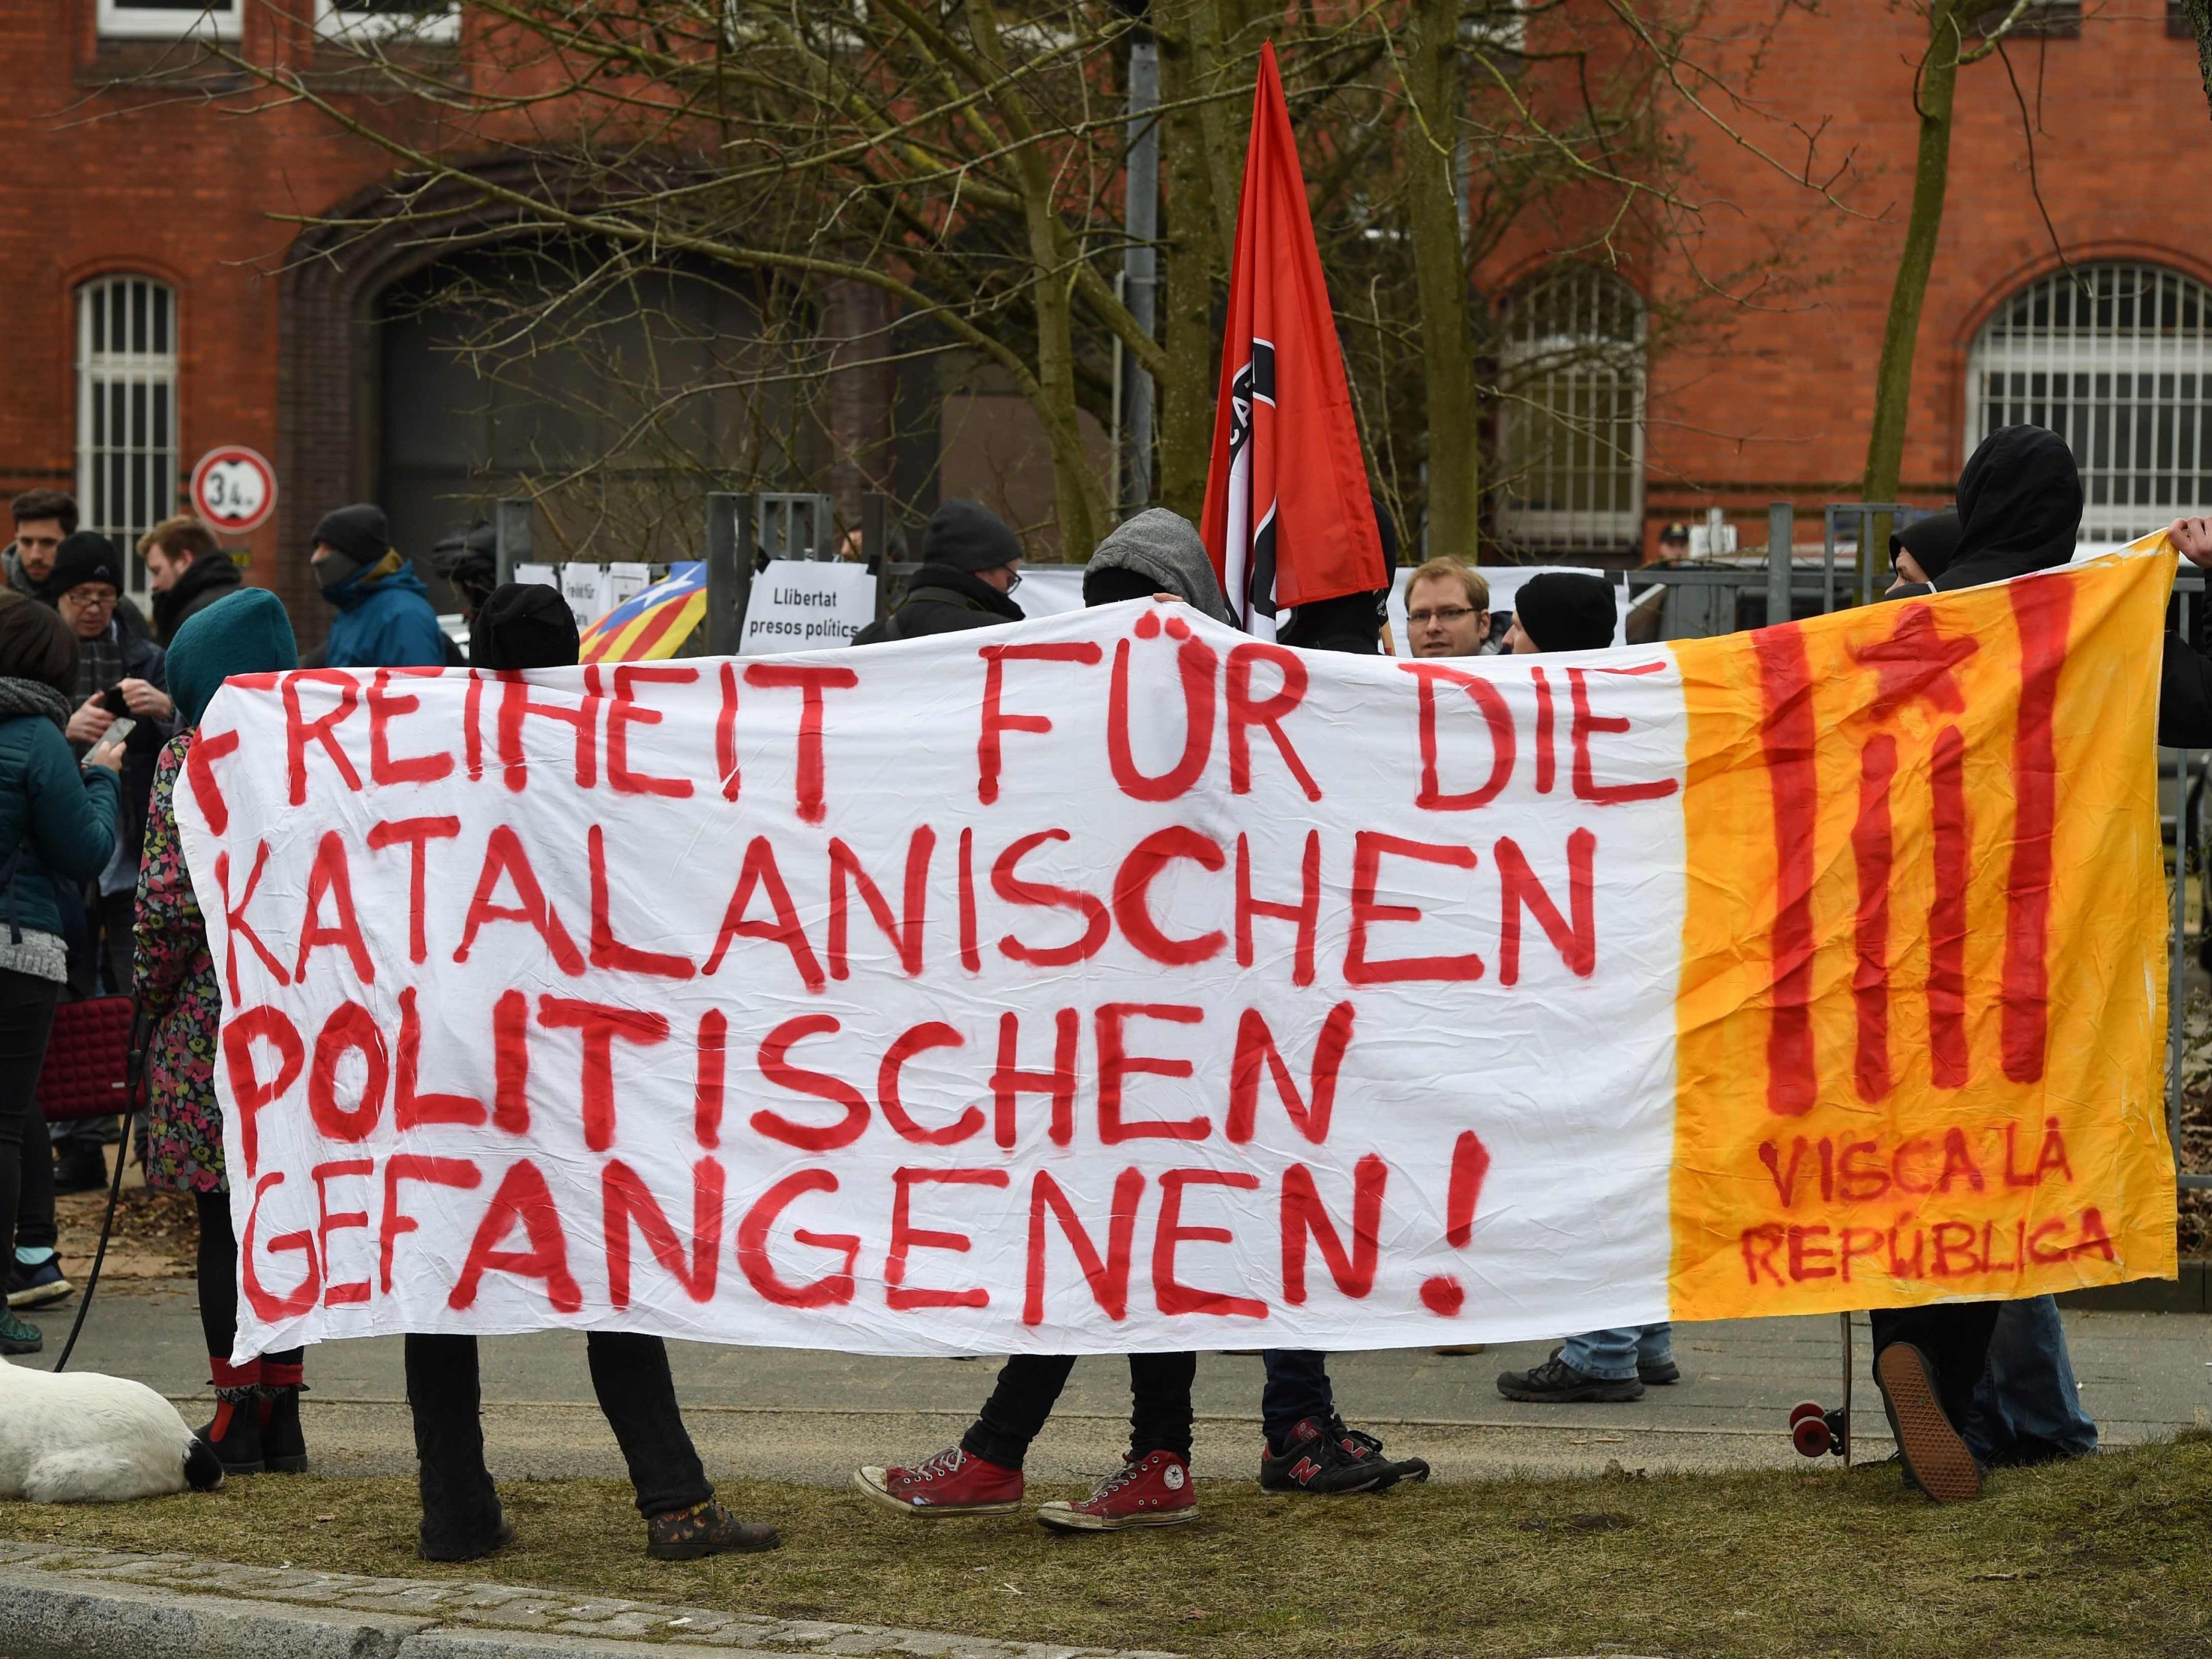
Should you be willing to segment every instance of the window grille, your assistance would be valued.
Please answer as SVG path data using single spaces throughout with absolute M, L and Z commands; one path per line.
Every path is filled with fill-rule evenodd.
M 1498 515 L 1498 532 L 1508 544 L 1555 551 L 1611 552 L 1633 545 L 1641 538 L 1644 428 L 1644 305 L 1637 293 L 1621 279 L 1597 267 L 1577 266 L 1541 279 L 1515 299 L 1506 314 L 1500 374 L 1503 498 Z
M 143 38 L 175 40 L 197 34 L 231 40 L 238 34 L 241 0 L 97 0 L 96 28 L 104 38 Z
M 135 551 L 137 538 L 176 508 L 179 451 L 176 427 L 178 357 L 174 295 L 167 285 L 147 276 L 117 274 L 83 284 L 78 296 L 77 479 L 82 527 L 111 536 L 129 562 L 131 591 L 143 594 L 146 586 L 144 565 Z
M 2112 262 L 2079 266 L 2038 279 L 2001 307 L 1978 335 L 1969 357 L 1968 450 L 1999 427 L 2024 423 L 2045 427 L 2066 439 L 2081 471 L 2085 496 L 2081 541 L 2122 542 L 2212 505 L 2212 289 L 2179 272 L 2148 264 Z

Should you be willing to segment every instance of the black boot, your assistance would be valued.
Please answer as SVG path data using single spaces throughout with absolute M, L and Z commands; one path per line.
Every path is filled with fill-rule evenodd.
M 258 1395 L 258 1420 L 264 1466 L 269 1471 L 292 1474 L 304 1472 L 309 1465 L 300 1417 L 299 1400 L 306 1387 L 301 1379 L 304 1365 L 296 1361 L 288 1364 L 264 1358 Z
M 258 1359 L 239 1366 L 211 1356 L 210 1367 L 218 1406 L 212 1421 L 199 1431 L 199 1437 L 215 1451 L 226 1474 L 261 1474 L 265 1467 L 258 1407 L 258 1382 L 262 1364 Z

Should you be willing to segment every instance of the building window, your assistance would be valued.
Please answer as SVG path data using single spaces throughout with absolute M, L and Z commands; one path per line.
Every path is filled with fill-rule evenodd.
M 97 0 L 97 29 L 101 37 L 175 39 L 195 33 L 233 40 L 238 34 L 241 0 Z
M 1642 530 L 1644 392 L 1643 302 L 1626 282 L 1595 266 L 1574 266 L 1545 276 L 1517 295 L 1507 310 L 1499 375 L 1502 498 L 1497 528 L 1507 544 L 1557 552 L 1617 552 L 1637 544 Z
M 137 539 L 150 526 L 175 511 L 179 471 L 176 417 L 178 352 L 174 295 L 167 284 L 143 276 L 118 275 L 94 279 L 78 290 L 78 498 L 84 528 L 112 536 L 129 560 L 131 591 L 143 592 L 146 574 L 135 550 Z
M 2181 273 L 2148 264 L 2101 262 L 2040 277 L 2002 306 L 1978 335 L 1969 358 L 1968 450 L 1999 427 L 2023 423 L 2045 427 L 2067 439 L 2082 473 L 2086 506 L 2080 536 L 2084 542 L 2120 542 L 2161 527 L 2178 515 L 2212 507 L 2212 289 Z
M 460 7 L 459 0 L 316 0 L 318 27 L 325 36 L 361 40 L 405 40 L 448 41 L 458 38 Z

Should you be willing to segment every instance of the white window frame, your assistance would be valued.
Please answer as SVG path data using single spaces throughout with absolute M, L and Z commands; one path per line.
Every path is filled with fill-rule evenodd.
M 2212 509 L 2212 287 L 2172 268 L 2142 261 L 2106 259 L 2049 273 L 2008 296 L 1978 332 L 1969 352 L 1965 428 L 1968 453 L 1996 427 L 2021 422 L 2046 427 L 2066 439 L 2081 471 L 2085 500 L 2079 540 L 2092 544 L 2119 543 L 2162 527 L 2176 517 Z
M 146 596 L 146 575 L 135 546 L 139 534 L 177 511 L 182 450 L 179 426 L 179 311 L 176 292 L 167 282 L 142 273 L 117 272 L 90 278 L 76 289 L 76 491 L 82 526 L 115 538 L 129 570 L 128 590 L 135 598 Z M 148 305 L 146 339 L 143 349 L 134 336 L 118 349 L 110 332 L 119 294 L 130 322 L 133 285 L 143 286 Z M 118 411 L 127 429 L 118 437 L 113 428 Z
M 315 0 L 317 31 L 325 38 L 343 40 L 389 40 L 398 37 L 412 40 L 448 42 L 459 38 L 460 20 L 460 0 L 447 0 L 443 12 L 434 15 L 398 15 L 365 10 L 346 5 L 343 0 Z
M 1595 425 L 1577 435 L 1565 485 L 1569 505 L 1528 505 L 1523 483 L 1508 476 L 1496 523 L 1502 540 L 1518 547 L 1582 552 L 1624 550 L 1639 544 L 1643 531 L 1646 424 L 1645 303 L 1632 286 L 1609 270 L 1588 265 L 1545 276 L 1524 289 L 1506 309 L 1501 359 L 1501 455 L 1510 472 L 1521 424 L 1542 417 L 1529 393 L 1539 383 L 1547 387 L 1542 406 L 1553 409 L 1582 398 L 1630 401 L 1632 427 L 1625 449 L 1608 441 Z M 1524 307 L 1539 292 L 1571 283 L 1568 326 L 1541 334 L 1522 319 Z M 1605 313 L 1626 307 L 1627 330 L 1606 332 Z M 1540 492 L 1556 500 L 1560 488 L 1556 479 Z M 1606 424 L 1618 428 L 1618 415 Z
M 130 3 L 130 0 L 97 0 L 96 29 L 101 38 L 177 40 L 194 36 L 233 40 L 239 37 L 246 0 L 204 0 L 202 9 L 192 11 Z

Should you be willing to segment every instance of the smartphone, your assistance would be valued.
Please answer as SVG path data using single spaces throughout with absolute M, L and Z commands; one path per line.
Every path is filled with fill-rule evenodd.
M 117 720 L 87 754 L 86 763 L 90 763 L 93 756 L 109 749 L 119 749 L 137 722 L 132 718 L 124 717 Z
M 126 717 L 130 712 L 127 702 L 119 684 L 103 691 L 98 701 L 98 706 L 112 716 L 119 719 Z

